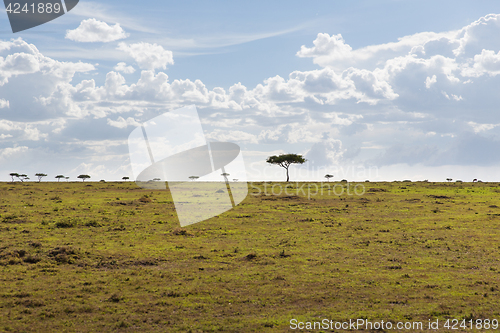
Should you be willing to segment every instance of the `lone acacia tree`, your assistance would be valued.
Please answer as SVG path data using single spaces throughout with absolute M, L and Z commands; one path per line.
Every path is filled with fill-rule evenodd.
M 83 174 L 81 175 L 80 175 L 76 178 L 82 179 L 82 182 L 86 181 L 84 180 L 90 178 L 92 178 L 88 175 Z
M 42 178 L 47 176 L 47 174 L 41 173 L 36 173 L 35 176 L 38 177 L 38 182 L 40 182 Z
M 278 156 L 273 155 L 267 158 L 266 162 L 271 164 L 275 164 L 280 166 L 286 169 L 286 173 L 287 177 L 286 181 L 289 182 L 289 168 L 291 164 L 302 164 L 306 162 L 306 160 L 302 155 L 294 154 L 282 154 Z
M 14 177 L 18 177 L 20 175 L 17 173 L 12 173 L 8 174 L 12 177 L 12 182 L 14 182 Z
M 61 179 L 66 177 L 63 175 L 58 175 L 54 178 L 58 179 L 58 183 L 60 180 Z
M 324 177 L 329 181 L 329 179 L 334 177 L 334 176 L 330 174 L 326 174 Z

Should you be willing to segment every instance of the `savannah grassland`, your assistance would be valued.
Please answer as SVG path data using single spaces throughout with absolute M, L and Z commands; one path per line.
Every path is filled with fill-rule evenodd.
M 251 183 L 249 196 L 236 208 L 212 219 L 183 228 L 179 227 L 169 192 L 140 189 L 135 183 L 68 183 L 64 182 L 20 183 L 0 183 L 0 332 L 289 332 L 292 317 L 301 321 L 319 321 L 325 318 L 337 321 L 364 318 L 374 321 L 422 321 L 427 324 L 428 319 L 500 319 L 500 183 L 362 183 L 367 191 L 363 196 L 333 195 L 327 191 L 308 200 L 292 182 L 287 192 L 293 195 L 263 196 L 263 183 Z

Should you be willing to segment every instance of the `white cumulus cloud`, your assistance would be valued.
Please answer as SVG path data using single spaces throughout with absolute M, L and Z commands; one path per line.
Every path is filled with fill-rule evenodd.
M 350 45 L 346 44 L 341 34 L 334 35 L 330 36 L 325 33 L 318 33 L 316 40 L 313 41 L 314 47 L 309 48 L 302 44 L 300 51 L 297 52 L 297 56 L 302 57 L 317 57 L 328 56 L 332 62 L 333 60 L 344 59 L 351 55 L 352 48 Z
M 119 128 L 125 128 L 129 126 L 141 126 L 141 124 L 131 117 L 129 117 L 126 119 L 122 118 L 124 117 L 119 117 L 116 121 L 110 120 L 112 119 L 107 119 L 107 121 L 108 125 Z
M 431 77 L 427 77 L 425 83 L 426 88 L 429 89 L 430 89 L 433 84 L 437 82 L 437 78 L 436 75 L 433 75 L 431 79 Z
M 5 108 L 9 108 L 9 101 L 4 99 L 1 99 L 0 97 L 0 109 Z
M 7 147 L 9 148 L 0 149 L 0 160 L 4 160 L 13 156 L 14 155 L 25 153 L 29 148 L 26 146 L 19 146 L 17 147 L 12 147 L 14 148 Z
M 164 49 L 161 45 L 142 42 L 133 44 L 128 44 L 121 42 L 118 47 L 118 49 L 125 52 L 135 60 L 141 69 L 145 69 L 154 70 L 158 68 L 166 69 L 169 64 L 174 64 L 172 52 Z
M 471 121 L 470 121 L 466 124 L 470 125 L 475 133 L 479 133 L 481 132 L 488 131 L 500 125 L 500 124 L 481 124 Z
M 111 26 L 104 22 L 91 18 L 92 19 L 83 20 L 77 28 L 73 30 L 67 30 L 65 38 L 78 42 L 110 42 L 126 38 L 130 35 L 124 31 L 118 23 L 112 26 Z
M 495 76 L 500 74 L 500 51 L 497 53 L 491 50 L 487 50 L 483 49 L 480 54 L 476 54 L 473 59 L 474 63 L 472 67 L 467 66 L 463 69 L 461 75 L 468 77 L 478 77 L 482 75 L 487 74 L 491 76 Z
M 122 72 L 125 74 L 131 74 L 135 72 L 135 69 L 131 66 L 127 66 L 125 62 L 119 62 L 114 68 L 114 70 L 121 72 Z

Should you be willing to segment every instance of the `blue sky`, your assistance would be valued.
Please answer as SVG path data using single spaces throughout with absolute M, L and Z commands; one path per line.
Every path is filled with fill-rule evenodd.
M 103 3 L 82 0 L 71 12 L 51 22 L 20 33 L 12 34 L 6 13 L 0 12 L 0 116 L 0 179 L 9 180 L 9 172 L 34 173 L 63 174 L 75 179 L 78 174 L 87 173 L 95 180 L 132 176 L 127 144 L 128 134 L 139 124 L 167 111 L 194 104 L 198 108 L 206 136 L 211 139 L 238 143 L 242 147 L 249 179 L 281 179 L 284 173 L 279 168 L 266 166 L 264 160 L 268 155 L 289 152 L 305 154 L 310 163 L 294 170 L 291 179 L 320 180 L 327 172 L 339 179 L 366 180 L 425 179 L 442 181 L 446 178 L 469 180 L 479 178 L 488 181 L 500 181 L 500 159 L 495 152 L 500 148 L 500 117 L 497 94 L 500 77 L 500 19 L 496 1 L 273 1 L 177 1 L 107 1 Z

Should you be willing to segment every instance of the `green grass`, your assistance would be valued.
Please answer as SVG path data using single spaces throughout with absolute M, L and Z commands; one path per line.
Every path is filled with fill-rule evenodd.
M 375 321 L 422 321 L 427 324 L 429 319 L 500 319 L 498 301 L 500 294 L 500 185 L 491 183 L 362 183 L 368 192 L 361 196 L 328 194 L 327 188 L 309 200 L 294 183 L 287 190 L 293 195 L 263 196 L 263 183 L 252 183 L 249 196 L 238 207 L 217 217 L 180 229 L 169 192 L 144 190 L 131 183 L 0 183 L 0 332 L 271 332 L 290 331 L 290 320 L 317 321 L 327 318 L 336 321 L 363 318 Z

